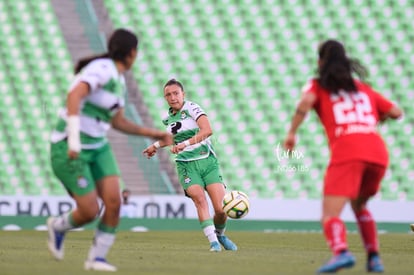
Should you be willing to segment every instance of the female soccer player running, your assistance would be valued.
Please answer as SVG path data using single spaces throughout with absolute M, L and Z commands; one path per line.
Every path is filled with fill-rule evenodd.
M 108 52 L 99 56 L 90 57 L 80 60 L 75 69 L 76 76 L 70 88 L 66 103 L 66 108 L 60 112 L 58 123 L 51 136 L 51 159 L 53 171 L 76 202 L 76 209 L 57 217 L 50 217 L 47 222 L 49 238 L 48 243 L 49 250 L 56 259 L 60 260 L 64 257 L 63 242 L 65 233 L 69 230 L 86 224 L 96 219 L 99 212 L 98 197 L 102 200 L 105 207 L 97 227 L 96 233 L 85 264 L 85 269 L 90 270 L 116 271 L 116 267 L 106 262 L 106 256 L 115 239 L 115 231 L 119 221 L 121 196 L 120 195 L 119 170 L 106 136 L 107 131 L 112 127 L 127 134 L 150 137 L 169 144 L 173 137 L 168 133 L 138 126 L 128 120 L 124 116 L 124 98 L 126 90 L 126 85 L 123 73 L 131 68 L 137 56 L 138 39 L 132 32 L 122 29 L 117 29 L 111 36 L 108 43 Z
M 184 97 L 185 95 L 183 85 L 175 79 L 171 79 L 164 85 L 164 96 L 170 108 L 167 117 L 162 121 L 167 128 L 167 131 L 172 133 L 174 137 L 174 146 L 170 149 L 172 153 L 176 154 L 176 162 L 179 180 L 184 190 L 186 195 L 192 199 L 197 210 L 199 221 L 205 235 L 210 243 L 210 251 L 221 252 L 220 242 L 226 250 L 237 250 L 237 246 L 228 238 L 224 234 L 227 217 L 222 209 L 222 203 L 225 193 L 225 186 L 223 183 L 218 161 L 209 138 L 213 134 L 207 114 L 195 102 L 185 101 Z M 167 146 L 173 144 L 160 140 L 151 145 L 142 152 L 149 158 L 154 156 L 158 148 Z M 214 209 L 214 219 L 210 217 L 208 202 L 206 198 L 205 191 L 208 193 Z
M 388 164 L 388 155 L 385 144 L 376 129 L 378 122 L 389 118 L 396 119 L 402 116 L 402 111 L 395 105 L 375 91 L 368 85 L 352 77 L 353 72 L 357 73 L 362 80 L 366 70 L 359 63 L 348 58 L 342 44 L 334 40 L 328 40 L 319 46 L 318 77 L 312 80 L 304 87 L 303 94 L 299 102 L 284 143 L 286 149 L 293 149 L 296 141 L 296 132 L 310 109 L 314 109 L 325 129 L 331 152 L 331 158 L 325 174 L 323 196 L 322 217 L 321 222 L 326 240 L 334 255 L 330 261 L 319 268 L 318 273 L 326 273 L 335 272 L 342 268 L 351 268 L 355 263 L 355 259 L 348 249 L 345 224 L 339 217 L 346 203 L 350 201 L 368 257 L 366 267 L 368 272 L 383 272 L 384 268 L 379 256 L 379 246 L 375 221 L 367 208 L 367 201 L 377 193 Z

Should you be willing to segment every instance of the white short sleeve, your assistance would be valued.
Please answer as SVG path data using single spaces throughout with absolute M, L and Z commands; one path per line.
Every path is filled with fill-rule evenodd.
M 111 78 L 113 69 L 110 63 L 108 63 L 106 59 L 98 59 L 89 63 L 81 72 L 79 76 L 79 81 L 85 82 L 89 84 L 91 93 L 97 90 L 108 82 Z
M 189 107 L 188 109 L 191 116 L 195 121 L 202 115 L 206 115 L 206 114 L 202 108 L 197 104 L 192 102 L 189 102 Z

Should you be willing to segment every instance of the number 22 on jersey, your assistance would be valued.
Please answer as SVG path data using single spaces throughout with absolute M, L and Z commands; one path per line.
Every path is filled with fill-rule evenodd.
M 345 124 L 352 124 L 354 123 L 370 125 L 376 125 L 376 120 L 374 115 L 373 115 L 371 102 L 367 94 L 360 92 L 348 93 L 343 91 L 339 91 L 339 94 L 331 94 L 331 100 L 333 103 L 333 113 L 336 124 L 340 125 Z

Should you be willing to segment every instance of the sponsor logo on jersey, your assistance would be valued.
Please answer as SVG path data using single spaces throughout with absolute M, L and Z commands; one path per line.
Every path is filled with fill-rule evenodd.
M 196 116 L 202 112 L 202 110 L 198 107 L 194 108 L 193 109 L 193 110 Z
M 88 183 L 87 179 L 83 177 L 79 177 L 78 180 L 78 182 L 77 183 L 80 188 L 86 188 L 88 185 Z
M 187 115 L 185 111 L 181 111 L 181 119 L 186 119 L 187 117 Z

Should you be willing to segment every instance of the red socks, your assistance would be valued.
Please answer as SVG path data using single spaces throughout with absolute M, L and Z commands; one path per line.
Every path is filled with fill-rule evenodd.
M 358 223 L 359 229 L 361 236 L 363 242 L 367 253 L 377 252 L 379 251 L 379 247 L 377 233 L 376 224 L 372 217 L 370 212 L 366 209 L 365 209 L 360 212 L 355 214 Z
M 330 248 L 335 255 L 339 254 L 342 250 L 347 250 L 348 248 L 346 237 L 346 228 L 344 222 L 340 218 L 336 217 L 332 217 L 326 221 L 323 225 L 324 234 L 327 242 Z M 355 214 L 359 228 L 360 234 L 365 247 L 367 253 L 377 253 L 379 250 L 379 246 L 377 234 L 376 224 L 372 217 L 370 212 L 366 208 L 360 212 Z
M 341 251 L 349 249 L 348 248 L 348 247 L 346 239 L 346 229 L 345 225 L 341 219 L 337 217 L 333 217 L 329 219 L 323 224 L 323 226 L 324 234 L 327 242 L 330 248 L 335 255 L 339 254 Z

